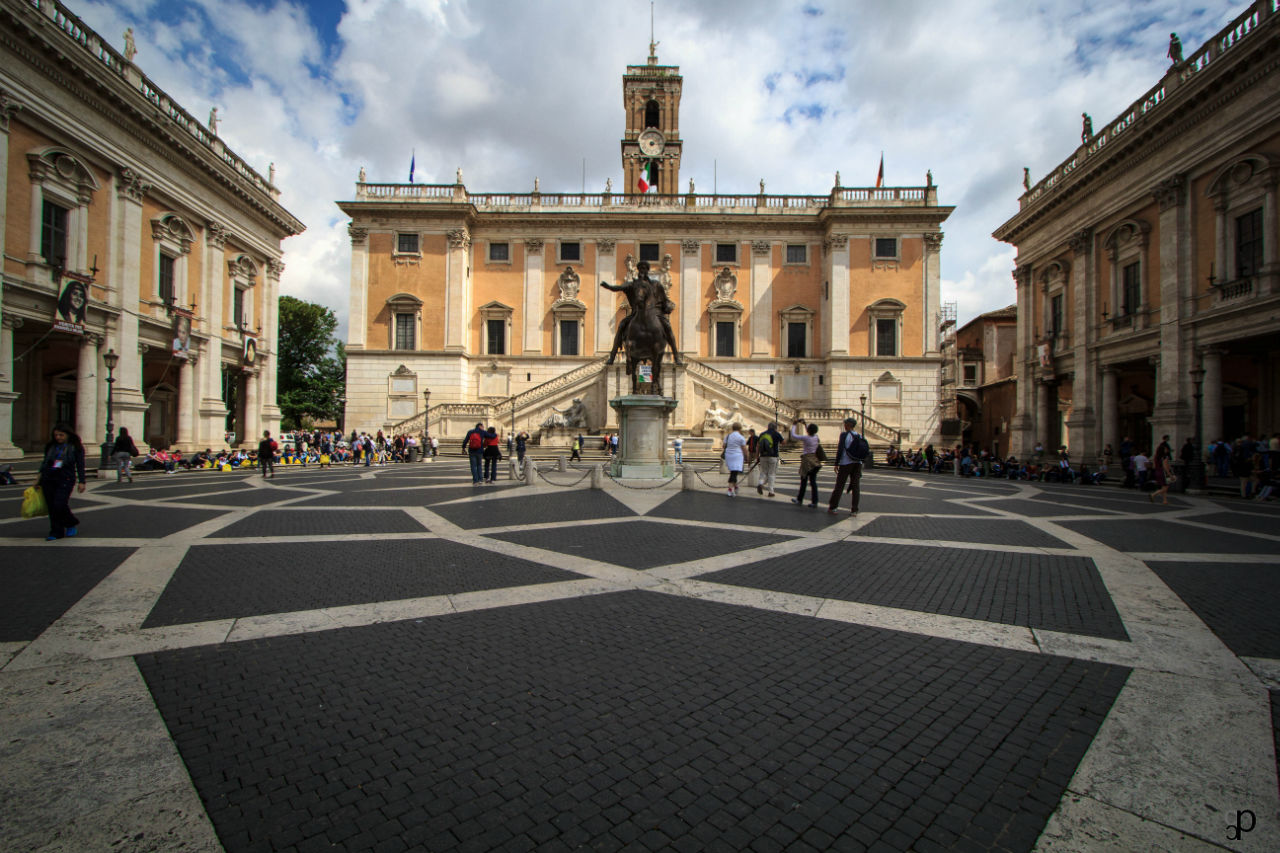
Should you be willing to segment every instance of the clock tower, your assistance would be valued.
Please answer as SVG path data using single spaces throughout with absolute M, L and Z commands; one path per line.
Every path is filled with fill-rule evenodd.
M 623 79 L 623 90 L 626 125 L 621 144 L 625 193 L 639 193 L 638 182 L 646 164 L 652 162 L 654 179 L 652 183 L 659 194 L 679 194 L 679 174 L 682 142 L 679 136 L 679 110 L 682 82 L 678 66 L 659 66 L 656 54 L 656 42 L 651 41 L 647 65 L 628 67 Z

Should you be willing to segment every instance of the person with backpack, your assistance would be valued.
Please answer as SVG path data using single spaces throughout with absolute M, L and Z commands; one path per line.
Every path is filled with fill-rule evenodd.
M 275 455 L 278 445 L 271 437 L 270 431 L 264 431 L 264 437 L 259 443 L 257 450 L 258 462 L 264 479 L 269 477 L 274 478 L 274 471 Z
M 473 485 L 478 485 L 483 481 L 483 475 L 482 464 L 485 432 L 482 423 L 477 423 L 473 429 L 467 432 L 463 439 L 462 446 L 463 451 L 467 453 L 469 459 Z
M 756 463 L 759 469 L 757 477 L 757 494 L 764 494 L 766 489 L 768 497 L 775 497 L 776 474 L 779 463 L 779 451 L 782 441 L 782 436 L 777 430 L 776 422 L 769 422 L 766 428 L 758 437 L 756 451 Z
M 496 484 L 497 478 L 497 464 L 503 457 L 501 453 L 501 439 L 495 427 L 489 426 L 483 436 L 483 480 L 490 484 Z
M 133 480 L 131 470 L 133 457 L 138 456 L 139 452 L 126 427 L 119 427 L 119 433 L 112 446 L 111 456 L 115 460 L 117 468 L 117 483 L 126 480 L 131 484 Z
M 828 514 L 837 514 L 841 497 L 847 484 L 852 496 L 851 513 L 855 515 L 859 512 L 860 496 L 860 482 L 863 471 L 863 466 L 870 456 L 869 444 L 863 436 L 856 431 L 856 419 L 850 417 L 843 420 L 844 430 L 840 433 L 837 443 L 835 456 L 836 480 L 829 502 Z

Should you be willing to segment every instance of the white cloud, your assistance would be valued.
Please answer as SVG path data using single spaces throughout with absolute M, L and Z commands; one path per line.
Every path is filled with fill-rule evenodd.
M 1071 4 L 1018 0 L 874 3 L 709 0 L 693 4 L 658 4 L 659 60 L 682 67 L 682 179 L 695 178 L 700 191 L 753 192 L 762 177 L 772 193 L 826 193 L 837 169 L 848 186 L 870 184 L 883 149 L 888 184 L 920 185 L 931 168 L 943 204 L 956 205 L 942 250 L 943 299 L 957 302 L 961 321 L 1011 303 L 1013 250 L 988 235 L 1016 211 L 1023 165 L 1039 180 L 1078 145 L 1081 111 L 1089 111 L 1099 128 L 1153 85 L 1164 71 L 1168 32 L 1178 31 L 1189 54 L 1243 9 L 1243 0 L 1082 0 Z M 261 172 L 274 160 L 283 203 L 309 227 L 287 243 L 283 291 L 327 304 L 346 322 L 349 244 L 335 200 L 349 198 L 362 164 L 373 181 L 405 181 L 410 151 L 416 151 L 418 180 L 450 182 L 458 165 L 475 191 L 526 190 L 538 175 L 544 190 L 579 189 L 585 157 L 587 189 L 622 185 L 618 143 L 624 121 L 620 79 L 627 65 L 646 61 L 649 4 L 576 0 L 535 3 L 476 3 L 435 0 L 350 0 L 335 33 L 318 34 L 301 0 L 85 0 L 72 8 L 116 45 L 125 26 L 135 27 L 143 71 L 201 120 L 218 104 L 224 139 Z

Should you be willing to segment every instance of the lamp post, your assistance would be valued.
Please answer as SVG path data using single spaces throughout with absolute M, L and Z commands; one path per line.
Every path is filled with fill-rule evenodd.
M 119 356 L 110 348 L 107 353 L 103 355 L 103 361 L 108 373 L 106 381 L 108 387 L 106 416 L 105 439 L 101 447 L 100 470 L 104 470 L 109 466 L 111 450 L 113 443 L 114 426 L 113 419 L 113 387 L 114 381 L 113 372 L 118 364 Z
M 1185 474 L 1187 478 L 1187 488 L 1203 491 L 1207 488 L 1206 473 L 1206 468 L 1203 457 L 1202 426 L 1202 407 L 1203 383 L 1205 371 L 1198 366 L 1188 372 L 1194 383 L 1195 417 L 1195 427 L 1193 439 L 1193 456 L 1187 467 Z
M 866 393 L 860 395 L 860 417 L 859 422 L 865 433 L 865 415 Z
M 424 401 L 424 424 L 423 428 L 424 434 L 429 434 L 429 402 L 431 394 L 430 389 L 424 389 L 423 393 Z

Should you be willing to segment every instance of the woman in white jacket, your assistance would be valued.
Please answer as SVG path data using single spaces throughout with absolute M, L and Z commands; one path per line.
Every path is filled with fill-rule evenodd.
M 741 424 L 733 422 L 730 432 L 724 440 L 724 458 L 729 474 L 728 488 L 727 495 L 736 498 L 738 490 L 737 480 L 743 469 L 745 456 L 746 439 L 741 432 Z

